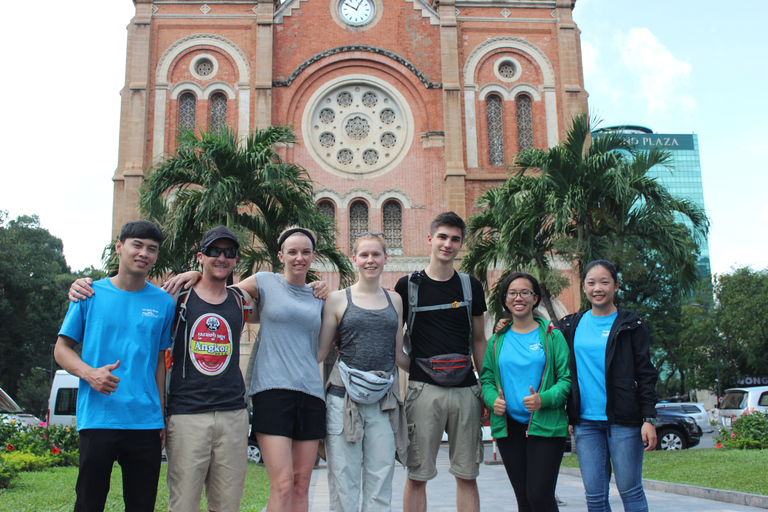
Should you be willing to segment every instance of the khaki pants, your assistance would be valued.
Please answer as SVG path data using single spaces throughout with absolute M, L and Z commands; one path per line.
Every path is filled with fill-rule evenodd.
M 244 486 L 247 467 L 248 416 L 246 408 L 233 411 L 220 411 L 195 414 L 176 414 L 168 418 L 166 452 L 168 460 L 167 481 L 169 492 L 169 510 L 175 512 L 199 512 L 201 493 L 204 484 L 209 510 L 238 512 Z

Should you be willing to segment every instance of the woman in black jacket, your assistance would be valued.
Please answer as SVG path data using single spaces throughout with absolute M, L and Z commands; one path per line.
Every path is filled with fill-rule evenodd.
M 656 443 L 655 421 L 657 396 L 655 392 L 657 373 L 650 359 L 648 330 L 636 314 L 616 307 L 614 297 L 618 287 L 617 271 L 611 262 L 600 260 L 587 264 L 583 276 L 583 290 L 592 306 L 590 310 L 579 312 L 561 319 L 559 324 L 571 350 L 571 368 L 572 392 L 567 404 L 568 421 L 573 427 L 589 512 L 611 511 L 608 496 L 611 466 L 616 477 L 616 483 L 626 511 L 647 511 L 648 507 L 642 485 L 642 470 L 643 450 L 652 450 Z

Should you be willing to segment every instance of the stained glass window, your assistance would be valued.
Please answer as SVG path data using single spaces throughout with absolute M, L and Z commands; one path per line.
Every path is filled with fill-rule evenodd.
M 532 102 L 530 97 L 526 95 L 519 95 L 516 99 L 516 108 L 518 132 L 518 143 L 520 152 L 534 148 L 533 139 L 532 112 Z
M 368 205 L 362 201 L 355 201 L 350 206 L 349 210 L 350 232 L 350 254 L 352 254 L 354 250 L 354 245 L 356 238 L 356 234 L 361 232 L 368 231 Z
M 179 98 L 178 104 L 179 110 L 179 124 L 180 134 L 182 134 L 184 130 L 194 131 L 195 127 L 196 103 L 196 97 L 191 93 L 184 93 Z
M 221 93 L 216 93 L 210 97 L 210 128 L 213 132 L 223 128 L 226 128 L 227 124 L 227 98 L 225 94 Z
M 504 150 L 503 127 L 502 105 L 501 98 L 495 95 L 490 95 L 486 100 L 487 124 L 488 139 L 489 161 L 490 165 L 504 165 Z
M 387 246 L 387 253 L 391 255 L 402 255 L 403 251 L 402 234 L 402 210 L 400 204 L 395 201 L 389 201 L 383 205 L 383 231 Z

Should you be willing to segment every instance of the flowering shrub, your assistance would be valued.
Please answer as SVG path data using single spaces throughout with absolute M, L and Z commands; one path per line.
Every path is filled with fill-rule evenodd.
M 79 437 L 76 429 L 66 426 L 51 425 L 42 422 L 36 426 L 26 426 L 14 421 L 0 425 L 0 453 L 22 452 L 52 459 L 50 465 L 72 465 L 78 462 Z
M 746 412 L 741 416 L 732 420 L 730 431 L 721 427 L 719 431 L 719 435 L 716 437 L 717 447 L 744 449 L 768 449 L 768 413 L 764 413 L 757 411 L 751 410 Z

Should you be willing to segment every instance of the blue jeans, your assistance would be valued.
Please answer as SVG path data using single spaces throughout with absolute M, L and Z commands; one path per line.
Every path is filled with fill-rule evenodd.
M 617 486 L 626 512 L 648 512 L 648 506 L 642 485 L 642 467 L 644 448 L 640 427 L 631 427 L 619 425 L 610 425 L 605 421 L 582 420 L 574 429 L 579 463 L 589 512 L 611 512 L 608 497 L 612 464 Z

